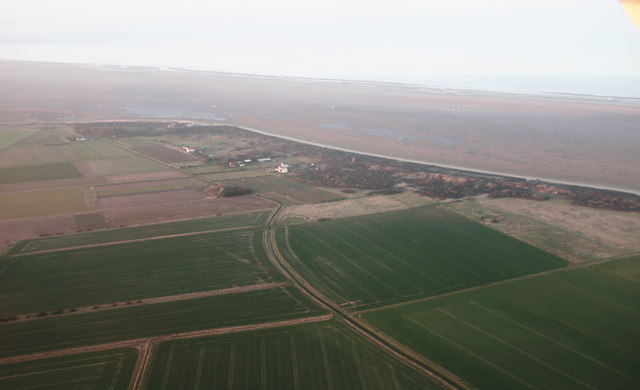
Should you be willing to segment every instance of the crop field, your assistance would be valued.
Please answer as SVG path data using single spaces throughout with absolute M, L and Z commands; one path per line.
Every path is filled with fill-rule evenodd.
M 33 132 L 28 136 L 19 140 L 13 145 L 18 146 L 45 145 L 59 144 L 67 142 L 67 138 L 71 134 L 61 127 L 51 127 L 47 126 L 45 127 L 37 126 L 40 130 Z
M 128 208 L 141 208 L 161 204 L 166 204 L 165 207 L 171 207 L 170 203 L 186 203 L 210 198 L 210 195 L 201 188 L 189 188 L 185 189 L 178 189 L 165 191 L 147 192 L 124 195 L 101 197 L 98 200 L 99 209 L 113 209 L 122 210 Z
M 428 389 L 441 388 L 437 384 L 386 355 L 337 322 L 301 325 L 291 327 L 186 340 L 164 342 L 159 346 L 152 365 L 150 375 L 146 383 L 148 389 L 174 389 L 178 388 L 201 389 L 294 389 L 317 390 L 334 389 L 339 390 L 359 389 Z
M 15 356 L 24 354 L 125 340 L 231 326 L 261 323 L 325 314 L 297 290 L 285 287 L 271 289 L 154 304 L 128 306 L 117 309 L 100 311 L 85 314 L 53 316 L 18 322 L 9 322 L 0 324 L 0 357 Z
M 225 181 L 246 178 L 250 178 L 261 177 L 269 175 L 263 168 L 253 168 L 249 169 L 239 169 L 200 175 L 198 176 L 205 179 L 213 181 Z
M 567 265 L 566 261 L 441 208 L 427 206 L 421 208 L 310 224 L 296 225 L 278 228 L 276 235 L 281 252 L 309 283 L 320 288 L 330 297 L 347 308 L 364 308 L 435 295 L 555 268 Z
M 131 156 L 127 157 L 113 158 L 105 159 L 89 160 L 78 162 L 75 164 L 77 168 L 87 176 L 103 176 L 135 173 L 151 171 L 157 171 L 166 170 L 166 167 L 146 158 L 138 156 Z
M 24 389 L 43 388 L 66 389 L 120 389 L 127 388 L 137 359 L 138 351 L 132 348 L 82 354 L 0 365 L 0 389 Z
M 165 163 L 172 163 L 193 162 L 198 160 L 194 156 L 163 145 L 154 145 L 150 146 L 135 147 L 134 150 L 140 153 Z
M 184 171 L 196 175 L 210 173 L 220 173 L 225 172 L 244 171 L 244 168 L 233 168 L 223 167 L 218 164 L 214 165 L 206 165 L 195 167 L 188 167 L 184 168 Z
M 20 141 L 18 140 L 22 139 L 34 133 L 26 131 L 10 130 L 2 130 L 0 133 L 0 148 L 4 148 L 9 146 L 14 143 Z
M 184 178 L 186 174 L 174 169 L 164 169 L 166 170 L 152 171 L 140 173 L 135 173 L 111 175 L 104 177 L 105 182 L 111 184 L 116 184 L 140 182 L 155 181 L 180 178 Z
M 280 275 L 271 267 L 262 247 L 262 230 L 254 229 L 235 230 L 159 239 L 152 242 L 144 241 L 12 257 L 0 263 L 0 315 L 13 315 L 110 303 L 154 297 L 205 291 L 270 282 L 281 279 Z
M 173 190 L 191 188 L 198 188 L 206 186 L 206 183 L 193 178 L 184 178 L 180 179 L 156 180 L 151 181 L 121 184 L 116 184 L 96 186 L 95 190 L 98 196 L 110 196 L 125 195 L 146 192 L 152 192 Z
M 340 199 L 339 195 L 334 194 L 321 190 L 309 185 L 273 175 L 257 177 L 225 181 L 223 183 L 229 185 L 237 185 L 250 188 L 261 195 L 271 198 L 276 199 L 288 204 L 300 204 L 322 202 L 331 200 Z
M 556 272 L 425 301 L 366 313 L 365 319 L 401 342 L 463 378 L 477 388 L 606 389 L 638 389 L 640 385 L 640 257 L 586 267 Z
M 103 141 L 85 141 L 83 142 L 75 142 L 64 144 L 47 145 L 27 146 L 19 147 L 15 143 L 11 148 L 7 148 L 0 151 L 0 167 L 7 167 L 29 165 L 38 165 L 68 161 L 74 161 L 104 159 L 114 159 L 126 157 L 132 155 L 130 153 L 107 143 Z
M 7 193 L 0 193 L 0 219 L 10 219 L 25 218 L 80 212 L 92 210 L 95 206 L 95 201 L 93 195 L 89 189 L 78 187 Z
M 211 198 L 209 197 L 199 200 L 184 202 L 173 202 L 170 204 L 156 203 L 134 208 L 116 209 L 105 210 L 104 214 L 107 219 L 111 221 L 112 226 L 117 226 L 124 227 L 132 225 L 139 225 L 157 223 L 164 223 L 170 221 L 184 220 L 192 218 L 201 218 L 209 216 L 214 216 L 264 210 L 269 209 L 273 209 L 274 205 L 272 201 L 254 196 L 236 196 L 225 198 Z
M 234 214 L 176 222 L 126 228 L 115 229 L 78 234 L 68 235 L 21 241 L 13 247 L 11 253 L 15 254 L 46 250 L 59 249 L 77 246 L 101 244 L 112 242 L 146 238 L 169 235 L 189 233 L 218 229 L 258 225 L 263 225 L 271 211 L 262 211 L 238 214 Z
M 78 178 L 83 176 L 70 162 L 62 162 L 60 163 L 53 163 L 41 165 L 10 167 L 0 168 L 0 184 L 13 183 L 18 183 L 36 181 L 53 180 L 73 178 Z

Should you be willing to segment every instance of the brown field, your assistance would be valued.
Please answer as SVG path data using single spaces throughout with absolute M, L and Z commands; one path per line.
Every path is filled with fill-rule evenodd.
M 69 187 L 79 187 L 99 184 L 103 182 L 103 178 L 99 177 L 84 177 L 80 178 L 64 179 L 32 182 L 20 183 L 9 183 L 0 185 L 0 193 L 5 192 L 15 192 L 35 190 L 41 190 L 58 188 Z
M 369 82 L 340 82 L 232 75 L 207 72 L 162 72 L 139 69 L 123 71 L 98 69 L 90 66 L 5 62 L 0 65 L 0 82 L 12 91 L 12 99 L 5 99 L 0 105 L 0 113 L 16 116 L 18 111 L 33 110 L 36 117 L 66 118 L 70 100 L 60 96 L 73 96 L 76 111 L 87 119 L 140 118 L 194 118 L 256 128 L 282 135 L 345 148 L 430 162 L 536 177 L 614 187 L 640 191 L 640 156 L 637 152 L 640 136 L 637 127 L 640 110 L 637 100 L 616 98 L 610 101 L 566 96 L 531 96 L 472 91 L 447 90 L 422 86 Z M 125 90 L 113 86 L 123 84 L 136 85 Z M 99 111 L 96 102 L 103 104 Z
M 283 214 L 283 219 L 311 221 L 327 218 L 331 219 L 340 218 L 398 210 L 422 206 L 435 202 L 431 199 L 411 192 L 401 194 L 380 196 L 368 196 L 325 203 L 293 206 L 287 208 Z
M 200 200 L 185 202 L 185 201 L 167 204 L 161 203 L 138 207 L 122 209 L 113 209 L 105 210 L 103 214 L 111 223 L 114 227 L 157 223 L 169 221 L 185 220 L 187 219 L 233 213 L 265 210 L 274 207 L 274 203 L 254 196 L 237 196 L 239 197 L 208 199 Z
M 0 239 L 4 242 L 10 242 L 30 238 L 60 234 L 65 234 L 74 233 L 76 230 L 75 224 L 71 215 L 59 215 L 55 216 L 41 217 L 33 218 L 8 220 L 4 221 L 0 220 Z
M 180 189 L 176 190 L 155 192 L 115 196 L 100 197 L 98 201 L 98 207 L 102 209 L 118 209 L 134 207 L 146 207 L 152 205 L 167 203 L 186 202 L 200 200 L 210 196 L 200 189 Z
M 147 158 L 137 156 L 124 157 L 109 159 L 105 159 L 78 161 L 74 163 L 75 167 L 85 176 L 105 176 L 136 173 L 152 171 L 160 171 L 167 168 Z
M 109 222 L 105 219 L 101 213 L 85 213 L 73 215 L 73 220 L 75 224 L 75 232 L 81 232 L 90 231 L 109 228 L 110 226 Z
M 67 188 L 5 193 L 0 193 L 0 219 L 19 219 L 52 215 L 66 214 L 91 210 L 95 208 L 95 201 L 94 196 L 90 190 L 82 187 L 71 187 Z
M 150 157 L 165 163 L 174 163 L 191 162 L 198 161 L 195 157 L 190 154 L 182 152 L 167 146 L 159 145 L 153 145 L 147 146 L 133 148 L 133 150 Z
M 617 256 L 629 256 L 640 253 L 640 213 L 620 212 L 595 209 L 573 205 L 563 201 L 549 201 L 543 202 L 521 199 L 494 199 L 480 197 L 475 200 L 449 204 L 451 208 L 464 215 L 484 223 L 493 228 L 573 262 L 579 262 L 587 260 L 597 260 Z M 490 222 L 493 217 L 500 219 L 497 223 Z
M 135 173 L 112 175 L 105 176 L 104 178 L 106 183 L 125 183 L 168 179 L 185 177 L 186 175 L 176 170 L 160 170 L 156 171 L 141 173 Z

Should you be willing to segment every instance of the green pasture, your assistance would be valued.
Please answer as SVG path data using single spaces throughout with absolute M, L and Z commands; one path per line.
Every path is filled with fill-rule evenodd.
M 78 178 L 83 176 L 70 162 L 62 162 L 60 163 L 54 163 L 39 165 L 26 166 L 8 167 L 0 168 L 0 184 L 13 183 L 19 183 L 37 181 L 53 180 L 73 178 Z
M 640 277 L 640 257 L 587 267 L 556 272 L 392 308 L 376 310 L 365 314 L 364 318 L 376 327 L 429 359 L 446 368 L 480 389 L 513 389 L 528 388 L 551 389 L 636 389 L 640 387 Z

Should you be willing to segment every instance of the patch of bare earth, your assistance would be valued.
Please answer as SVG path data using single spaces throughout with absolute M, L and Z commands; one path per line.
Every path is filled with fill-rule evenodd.
M 332 202 L 294 206 L 287 208 L 284 213 L 283 218 L 293 220 L 317 220 L 325 218 L 331 219 L 377 213 L 411 208 L 433 203 L 432 199 L 409 192 L 400 194 L 381 196 L 369 196 Z
M 595 209 L 570 204 L 566 202 L 556 201 L 543 202 L 513 198 L 494 199 L 480 197 L 475 200 L 450 204 L 453 209 L 469 217 L 514 237 L 573 262 L 603 259 L 611 257 L 632 255 L 640 252 L 640 213 L 629 213 Z
M 57 188 L 82 186 L 98 184 L 102 183 L 102 178 L 98 177 L 84 177 L 80 178 L 64 179 L 32 182 L 18 183 L 9 183 L 0 185 L 0 193 L 9 192 L 17 192 L 33 190 L 39 190 Z
M 129 226 L 183 220 L 194 218 L 225 214 L 265 210 L 273 207 L 273 203 L 264 199 L 253 196 L 239 196 L 228 198 L 210 198 L 193 201 L 180 201 L 169 203 L 160 203 L 144 205 L 133 207 L 104 210 L 103 215 L 111 222 L 112 226 Z
M 2 242 L 8 242 L 31 238 L 60 234 L 66 234 L 76 232 L 76 227 L 72 215 L 60 215 L 53 216 L 0 221 L 0 236 Z

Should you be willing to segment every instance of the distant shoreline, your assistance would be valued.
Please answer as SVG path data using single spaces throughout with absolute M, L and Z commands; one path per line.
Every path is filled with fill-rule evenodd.
M 524 175 L 465 167 L 422 160 L 410 159 L 387 155 L 369 152 L 329 145 L 288 136 L 280 135 L 259 129 L 223 122 L 212 122 L 200 119 L 144 118 L 123 118 L 121 119 L 95 120 L 90 120 L 74 122 L 69 122 L 69 124 L 78 123 L 117 122 L 166 122 L 193 123 L 198 125 L 219 126 L 229 126 L 264 135 L 274 137 L 304 144 L 328 149 L 397 161 L 431 166 L 464 172 L 506 177 L 510 178 L 528 180 L 537 180 L 546 183 L 581 187 L 602 190 L 614 191 L 623 193 L 627 193 L 640 196 L 640 191 L 599 185 L 587 183 L 583 183 L 542 177 L 535 177 Z
M 333 146 L 272 133 L 257 129 L 225 123 L 216 123 L 216 125 L 226 125 L 265 135 L 314 146 L 351 153 L 387 159 L 397 161 L 426 165 L 466 172 L 483 174 L 529 180 L 537 180 L 551 184 L 557 184 L 582 187 L 602 190 L 606 190 L 633 194 L 640 196 L 640 191 L 583 183 L 540 177 L 534 177 L 503 172 L 492 171 L 445 164 L 428 161 L 402 158 L 393 156 L 367 152 Z M 193 121 L 193 123 L 200 124 L 206 123 L 199 121 Z

